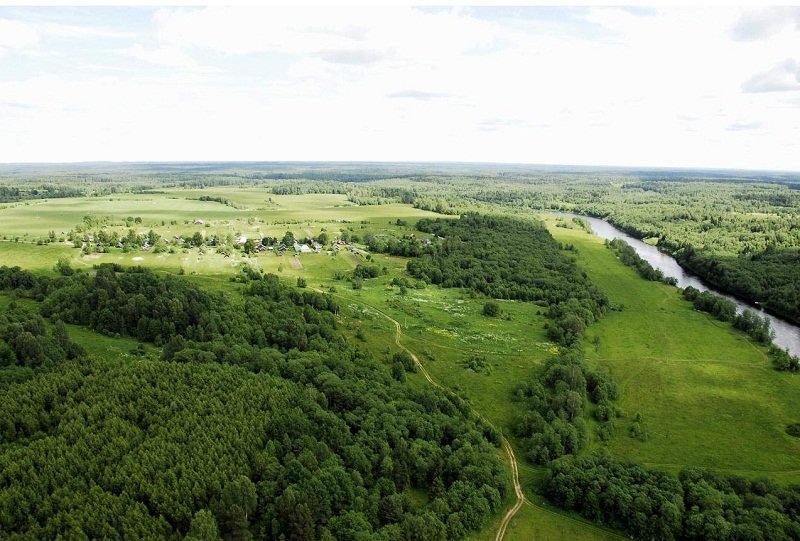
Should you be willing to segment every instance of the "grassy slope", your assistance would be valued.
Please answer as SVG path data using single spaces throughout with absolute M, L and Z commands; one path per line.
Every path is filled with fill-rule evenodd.
M 800 442 L 784 433 L 785 425 L 798 420 L 796 398 L 800 392 L 800 377 L 773 371 L 763 349 L 730 327 L 692 309 L 690 304 L 681 298 L 676 288 L 642 280 L 632 269 L 622 266 L 600 240 L 581 231 L 551 227 L 552 235 L 579 248 L 579 262 L 613 302 L 624 305 L 623 311 L 610 313 L 589 329 L 586 349 L 589 362 L 608 368 L 621 383 L 619 404 L 627 416 L 617 422 L 617 433 L 609 447 L 614 454 L 674 472 L 687 464 L 751 476 L 767 475 L 785 481 L 800 481 Z M 642 442 L 629 437 L 626 432 L 636 411 L 642 413 L 649 440 Z M 599 337 L 599 346 L 590 345 L 593 336 Z

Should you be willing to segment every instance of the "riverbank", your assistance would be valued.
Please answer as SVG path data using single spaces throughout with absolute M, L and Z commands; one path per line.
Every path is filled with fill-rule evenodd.
M 642 279 L 634 269 L 623 265 L 600 239 L 581 230 L 556 227 L 554 219 L 549 219 L 550 230 L 558 241 L 575 246 L 578 263 L 619 309 L 611 311 L 588 329 L 585 342 L 586 358 L 592 367 L 607 370 L 617 379 L 620 390 L 618 403 L 622 416 L 616 419 L 614 433 L 607 445 L 595 440 L 589 449 L 605 449 L 615 456 L 674 473 L 685 467 L 700 467 L 753 478 L 765 476 L 782 483 L 800 482 L 800 440 L 785 434 L 786 426 L 798 419 L 796 397 L 800 391 L 800 377 L 774 370 L 765 348 L 754 343 L 743 333 L 696 310 L 671 286 Z M 631 437 L 631 429 L 637 417 L 643 437 Z M 590 433 L 594 433 L 594 424 L 589 422 Z
M 800 327 L 772 314 L 757 306 L 719 290 L 684 268 L 675 258 L 656 247 L 646 243 L 621 230 L 610 223 L 599 218 L 568 213 L 556 212 L 550 212 L 551 215 L 582 219 L 590 225 L 593 234 L 603 239 L 612 240 L 617 237 L 624 240 L 636 250 L 637 254 L 665 275 L 676 278 L 678 288 L 684 288 L 690 286 L 702 291 L 710 291 L 723 297 L 735 303 L 738 312 L 748 309 L 755 311 L 761 316 L 768 320 L 775 334 L 772 342 L 782 349 L 788 350 L 791 355 L 800 355 Z
M 788 249 L 769 249 L 762 253 L 753 254 L 749 257 L 715 255 L 700 251 L 693 247 L 659 237 L 656 245 L 659 250 L 673 258 L 685 270 L 704 282 L 708 288 L 719 294 L 727 295 L 795 326 L 800 326 L 800 304 L 787 297 L 793 293 L 795 298 L 800 298 L 796 283 L 800 283 L 800 251 Z M 628 224 L 620 223 L 613 216 L 601 217 L 577 215 L 583 217 L 599 220 L 634 239 L 642 240 L 650 235 Z M 764 281 L 764 275 L 769 275 L 771 280 Z

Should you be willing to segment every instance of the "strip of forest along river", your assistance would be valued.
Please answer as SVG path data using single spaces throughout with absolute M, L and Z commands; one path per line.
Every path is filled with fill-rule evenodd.
M 601 219 L 569 213 L 552 212 L 553 215 L 571 218 L 580 218 L 589 224 L 593 233 L 601 238 L 609 240 L 620 238 L 632 246 L 639 256 L 666 276 L 676 278 L 678 287 L 683 288 L 691 286 L 701 291 L 710 291 L 735 303 L 738 314 L 747 308 L 767 319 L 774 334 L 773 343 L 777 346 L 796 356 L 800 355 L 800 327 L 770 314 L 759 307 L 750 304 L 728 294 L 722 292 L 706 284 L 699 278 L 683 269 L 674 258 L 655 247 L 633 237 Z

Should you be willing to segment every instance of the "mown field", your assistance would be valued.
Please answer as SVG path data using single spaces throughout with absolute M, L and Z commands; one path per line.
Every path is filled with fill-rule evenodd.
M 50 233 L 64 234 L 90 216 L 108 228 L 128 229 L 127 216 L 142 218 L 132 226 L 140 234 L 152 229 L 165 238 L 201 231 L 219 235 L 282 236 L 288 229 L 298 237 L 315 236 L 324 230 L 333 238 L 346 229 L 361 237 L 367 232 L 397 235 L 414 233 L 413 224 L 419 217 L 436 215 L 407 205 L 356 206 L 341 195 L 278 196 L 257 188 L 222 188 L 199 190 L 169 190 L 164 193 L 40 201 L 7 205 L 0 209 L 0 261 L 50 273 L 57 258 L 66 256 L 77 269 L 103 262 L 148 266 L 165 272 L 179 273 L 207 287 L 235 293 L 237 285 L 228 281 L 244 264 L 277 274 L 291 284 L 302 276 L 310 288 L 333 292 L 342 302 L 340 320 L 346 333 L 379 356 L 396 352 L 394 326 L 387 316 L 401 323 L 403 344 L 416 353 L 437 381 L 470 399 L 475 409 L 507 434 L 517 409 L 510 392 L 516 383 L 531 377 L 555 347 L 547 341 L 541 308 L 531 303 L 499 302 L 505 317 L 489 319 L 480 312 L 486 299 L 474 298 L 465 291 L 428 286 L 403 292 L 391 280 L 404 276 L 407 259 L 376 254 L 369 261 L 387 270 L 380 277 L 364 280 L 362 289 L 354 290 L 348 280 L 334 279 L 335 273 L 348 273 L 367 257 L 347 252 L 275 256 L 269 252 L 247 256 L 235 252 L 228 258 L 209 250 L 177 248 L 173 254 L 138 251 L 82 255 L 80 249 L 60 243 L 35 244 Z M 585 346 L 588 362 L 608 368 L 621 384 L 618 403 L 624 414 L 608 447 L 613 454 L 672 472 L 689 465 L 754 476 L 764 475 L 789 482 L 800 480 L 800 443 L 783 433 L 786 425 L 800 420 L 793 405 L 800 387 L 800 378 L 773 371 L 762 347 L 754 346 L 744 335 L 692 309 L 673 287 L 646 281 L 621 264 L 599 240 L 578 229 L 556 228 L 551 220 L 550 230 L 558 240 L 576 245 L 579 264 L 622 311 L 612 311 L 588 330 Z M 542 470 L 523 464 L 521 473 L 528 500 L 507 529 L 506 539 L 612 539 L 620 536 L 548 506 L 530 490 Z M 71 335 L 93 354 L 126 355 L 136 342 L 105 337 L 84 329 L 70 327 Z M 627 431 L 636 413 L 641 414 L 648 441 L 631 438 Z M 500 517 L 470 540 L 493 540 Z M 484 357 L 488 369 L 476 372 L 465 364 L 474 355 Z M 428 385 L 420 375 L 411 375 L 408 385 Z M 227 199 L 228 204 L 197 199 L 204 195 Z M 604 447 L 593 441 L 589 449 Z

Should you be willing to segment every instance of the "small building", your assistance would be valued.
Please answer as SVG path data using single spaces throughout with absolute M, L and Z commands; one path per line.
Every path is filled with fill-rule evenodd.
M 247 237 L 243 235 L 242 235 L 238 237 L 237 236 L 236 243 L 240 245 L 244 245 L 246 243 L 247 239 Z

